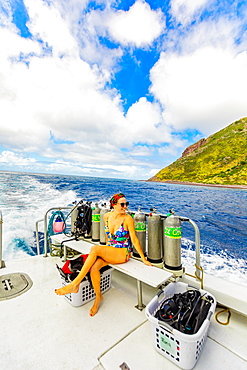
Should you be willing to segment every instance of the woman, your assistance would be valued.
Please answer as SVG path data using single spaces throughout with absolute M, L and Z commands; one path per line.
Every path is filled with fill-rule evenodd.
M 131 244 L 132 243 L 141 257 L 142 260 L 147 266 L 152 264 L 145 258 L 139 241 L 136 235 L 134 227 L 134 221 L 132 217 L 126 213 L 128 204 L 123 193 L 117 193 L 110 200 L 110 206 L 112 210 L 104 215 L 107 246 L 93 245 L 89 254 L 78 276 L 69 284 L 59 289 L 55 290 L 56 294 L 63 295 L 70 293 L 77 293 L 79 289 L 79 285 L 89 270 L 96 297 L 93 305 L 90 311 L 90 316 L 94 316 L 98 311 L 100 303 L 103 299 L 100 289 L 100 269 L 109 264 L 120 264 L 128 261 L 130 257 L 132 249 Z

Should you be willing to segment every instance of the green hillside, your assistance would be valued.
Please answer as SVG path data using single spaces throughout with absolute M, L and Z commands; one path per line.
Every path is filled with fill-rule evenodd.
M 210 184 L 233 185 L 247 185 L 247 118 L 242 118 L 216 133 L 210 136 L 206 139 L 201 140 L 185 150 L 182 157 L 167 167 L 159 171 L 150 181 L 179 181 Z

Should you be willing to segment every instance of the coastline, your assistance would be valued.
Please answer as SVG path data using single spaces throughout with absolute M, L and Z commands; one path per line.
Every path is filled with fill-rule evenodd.
M 150 178 L 152 179 L 146 180 L 144 181 L 149 182 L 155 182 L 171 184 L 184 185 L 203 186 L 210 187 L 225 188 L 229 188 L 243 190 L 247 190 L 247 185 L 236 185 L 218 184 L 208 184 L 202 183 L 188 182 L 169 180 L 164 180 L 166 181 L 161 180 L 157 180 Z

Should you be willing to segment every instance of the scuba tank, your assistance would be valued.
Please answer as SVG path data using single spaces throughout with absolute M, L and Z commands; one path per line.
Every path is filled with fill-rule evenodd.
M 145 214 L 141 211 L 141 207 L 138 207 L 138 211 L 134 216 L 134 223 L 135 231 L 140 243 L 140 244 L 145 257 L 146 255 L 146 218 Z M 133 248 L 133 256 L 139 258 L 140 258 L 140 256 L 134 246 Z
M 155 208 L 151 209 L 152 213 L 148 216 L 148 255 L 147 259 L 152 263 L 157 264 L 158 268 L 160 264 L 162 264 L 162 223 L 160 215 L 157 214 Z
M 95 203 L 95 207 L 92 207 L 92 241 L 100 241 L 100 210 L 98 206 L 98 203 Z
M 102 245 L 106 245 L 106 238 L 105 229 L 104 216 L 108 211 L 109 213 L 109 209 L 106 208 L 106 204 L 102 204 L 103 208 L 101 208 L 100 213 L 100 244 Z
M 179 276 L 181 275 L 183 271 L 181 261 L 181 234 L 182 236 L 181 223 L 180 218 L 174 214 L 174 211 L 170 211 L 167 218 L 163 222 L 164 231 L 163 235 L 164 255 L 164 267 L 168 270 Z

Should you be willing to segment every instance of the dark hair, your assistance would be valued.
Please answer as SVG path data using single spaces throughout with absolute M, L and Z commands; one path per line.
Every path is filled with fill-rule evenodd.
M 110 200 L 110 208 L 112 209 L 115 204 L 117 204 L 118 200 L 126 196 L 122 193 L 116 193 L 118 194 L 113 195 L 111 199 Z

